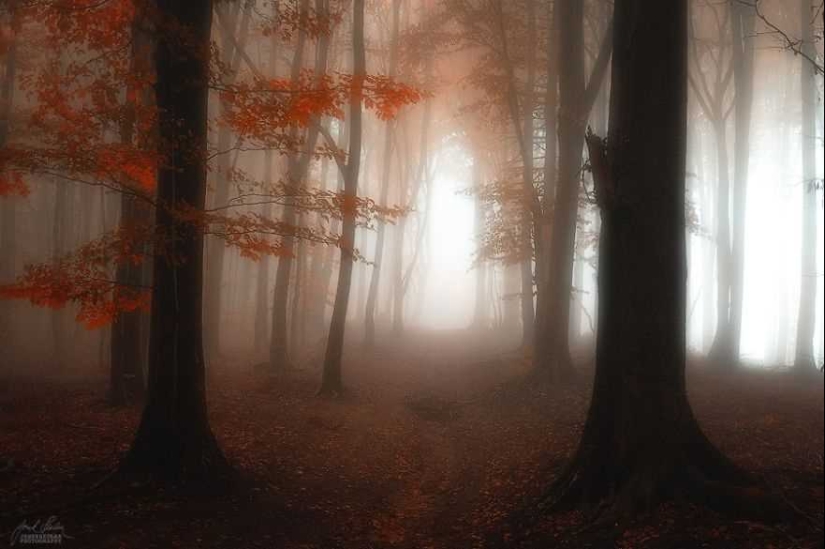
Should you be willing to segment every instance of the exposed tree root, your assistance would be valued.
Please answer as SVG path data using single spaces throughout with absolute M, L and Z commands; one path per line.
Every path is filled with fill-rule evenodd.
M 194 487 L 198 487 L 206 489 L 227 487 L 235 478 L 235 472 L 224 455 L 211 431 L 207 428 L 190 431 L 183 429 L 165 429 L 141 425 L 132 447 L 115 472 L 113 479 Z
M 764 486 L 724 457 L 697 429 L 684 444 L 668 446 L 664 452 L 641 456 L 628 468 L 614 463 L 614 453 L 591 447 L 582 447 L 573 462 L 552 487 L 541 506 L 543 511 L 581 510 L 597 524 L 622 523 L 636 516 L 652 512 L 661 504 L 672 501 L 681 501 L 704 506 L 726 515 L 765 522 L 771 522 L 788 518 L 790 509 Z

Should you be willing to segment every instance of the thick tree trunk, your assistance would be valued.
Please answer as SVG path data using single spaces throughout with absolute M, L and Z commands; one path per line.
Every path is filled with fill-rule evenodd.
M 598 138 L 590 138 L 591 160 L 596 158 L 598 197 L 603 221 L 600 245 L 600 305 L 595 388 L 581 443 L 572 465 L 557 484 L 556 503 L 594 510 L 606 504 L 611 515 L 630 515 L 683 493 L 704 500 L 712 491 L 711 486 L 745 479 L 705 438 L 691 412 L 685 387 L 686 337 L 686 262 L 685 197 L 687 85 L 687 0 L 617 0 L 609 151 Z
M 200 211 L 205 208 L 209 56 L 212 4 L 211 0 L 158 0 L 159 13 L 187 29 L 192 40 L 183 44 L 174 36 L 160 33 L 156 56 L 157 77 L 156 88 L 157 106 L 163 115 L 159 120 L 164 159 L 159 168 L 158 181 L 157 233 L 168 248 L 155 259 L 147 400 L 134 442 L 122 465 L 122 473 L 175 482 L 214 480 L 228 471 L 229 467 L 211 431 L 207 415 L 202 320 L 203 280 L 203 228 L 182 221 L 174 214 L 180 206 Z
M 354 259 L 355 232 L 356 224 L 354 203 L 357 199 L 362 147 L 362 129 L 363 121 L 362 90 L 357 85 L 351 98 L 350 109 L 350 137 L 349 158 L 345 170 L 345 201 L 351 204 L 344 209 L 341 245 L 341 264 L 335 301 L 326 352 L 320 394 L 328 396 L 340 395 L 343 391 L 342 374 L 342 361 L 346 322 Z M 366 52 L 364 32 L 365 0 L 353 0 L 353 69 L 355 82 L 362 82 L 366 75 Z
M 817 239 L 817 194 L 815 190 L 817 141 L 816 136 L 816 97 L 817 93 L 816 74 L 810 63 L 803 58 L 800 79 L 802 108 L 801 140 L 803 181 L 804 180 L 802 213 L 801 272 L 800 292 L 795 356 L 794 365 L 796 370 L 801 372 L 813 370 L 815 364 L 815 356 L 813 343 L 816 319 L 817 287 L 816 251 Z M 802 0 L 800 4 L 802 36 L 802 49 L 812 59 L 816 56 L 813 32 L 811 24 L 812 5 L 810 0 Z

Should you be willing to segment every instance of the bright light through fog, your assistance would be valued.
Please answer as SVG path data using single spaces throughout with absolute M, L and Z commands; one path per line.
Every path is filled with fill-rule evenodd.
M 475 279 L 472 267 L 475 244 L 473 235 L 474 229 L 474 206 L 472 197 L 464 193 L 472 185 L 470 160 L 463 149 L 451 147 L 441 153 L 434 179 L 429 241 L 432 260 L 429 272 L 420 322 L 428 327 L 440 329 L 454 329 L 467 327 L 472 319 L 475 290 Z

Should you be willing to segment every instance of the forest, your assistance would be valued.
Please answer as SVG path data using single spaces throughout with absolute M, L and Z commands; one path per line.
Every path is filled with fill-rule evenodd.
M 823 397 L 825 260 L 823 0 L 0 0 L 0 543 L 11 547 L 295 549 L 541 549 L 824 548 Z

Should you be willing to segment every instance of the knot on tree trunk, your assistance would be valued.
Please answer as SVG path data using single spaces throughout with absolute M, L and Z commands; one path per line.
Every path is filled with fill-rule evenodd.
M 602 212 L 606 212 L 612 210 L 615 204 L 615 186 L 612 178 L 607 148 L 607 139 L 596 135 L 588 126 L 585 138 L 589 155 L 589 163 L 594 183 L 596 203 Z

